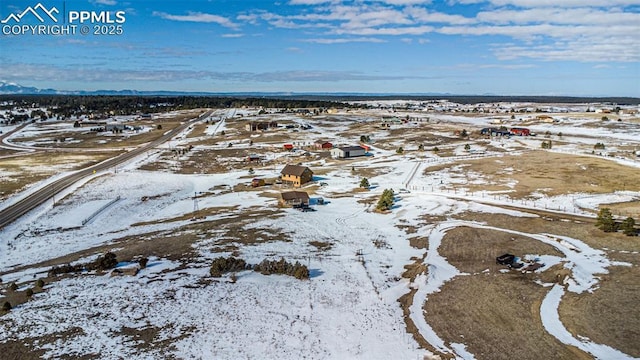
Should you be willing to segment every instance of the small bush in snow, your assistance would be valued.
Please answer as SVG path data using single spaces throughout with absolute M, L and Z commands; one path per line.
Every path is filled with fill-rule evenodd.
M 138 262 L 140 269 L 142 269 L 146 268 L 149 259 L 147 257 L 143 257 L 139 259 Z
M 25 295 L 29 298 L 31 298 L 32 297 L 34 293 L 32 289 L 30 288 L 28 288 L 25 293 Z
M 14 282 L 10 284 L 9 289 L 9 290 L 14 291 L 16 291 L 18 288 L 17 284 Z
M 254 266 L 254 271 L 262 273 L 264 275 L 276 274 L 280 274 L 292 276 L 298 279 L 309 279 L 309 272 L 307 267 L 297 262 L 294 264 L 289 263 L 282 257 L 279 261 L 274 260 L 272 261 L 265 259 L 260 263 Z
M 38 279 L 36 282 L 36 287 L 41 289 L 43 288 L 45 284 L 43 280 L 42 279 Z
M 230 272 L 235 272 L 250 269 L 250 266 L 247 266 L 246 262 L 242 259 L 236 258 L 231 256 L 227 258 L 221 257 L 214 259 L 210 268 L 210 272 L 211 276 L 216 277 L 220 277 L 224 274 Z
M 106 270 L 115 268 L 118 262 L 115 254 L 111 252 L 107 252 L 104 256 L 99 257 L 96 261 L 88 266 L 89 269 Z
M 7 301 L 3 303 L 2 310 L 5 311 L 10 311 L 12 308 L 12 306 L 10 302 Z

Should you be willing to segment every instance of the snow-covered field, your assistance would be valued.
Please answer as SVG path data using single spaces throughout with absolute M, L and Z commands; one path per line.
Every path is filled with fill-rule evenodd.
M 639 192 L 623 191 L 607 194 L 569 194 L 516 203 L 505 195 L 490 193 L 446 192 L 443 183 L 467 184 L 449 169 L 425 174 L 424 169 L 435 164 L 455 164 L 471 158 L 497 158 L 501 155 L 476 144 L 471 155 L 458 145 L 452 158 L 444 159 L 432 154 L 416 157 L 374 147 L 375 156 L 349 163 L 353 168 L 384 171 L 369 177 L 372 190 L 337 196 L 358 186 L 360 178 L 344 171 L 345 165 L 326 165 L 325 159 L 309 163 L 327 170 L 321 177 L 326 186 L 314 187 L 312 198 L 322 196 L 328 204 L 313 206 L 317 211 L 307 212 L 277 208 L 277 198 L 254 191 L 236 192 L 228 190 L 247 181 L 246 170 L 214 174 L 186 175 L 138 170 L 141 165 L 158 160 L 156 155 L 141 157 L 114 173 L 96 174 L 95 179 L 72 191 L 54 207 L 47 203 L 0 231 L 0 267 L 4 282 L 28 282 L 45 276 L 48 267 L 32 265 L 103 245 L 118 250 L 118 239 L 137 236 L 153 243 L 153 234 L 168 234 L 192 224 L 237 223 L 235 232 L 256 230 L 279 235 L 282 239 L 246 244 L 229 239 L 229 232 L 214 228 L 201 234 L 192 246 L 198 255 L 186 262 L 156 256 L 134 277 L 88 273 L 47 284 L 43 292 L 1 317 L 0 341 L 38 338 L 33 347 L 44 351 L 44 358 L 92 355 L 107 359 L 154 359 L 164 357 L 214 359 L 299 359 L 422 359 L 434 355 L 407 333 L 399 298 L 415 288 L 409 317 L 433 350 L 462 359 L 474 359 L 462 340 L 448 343 L 432 329 L 422 307 L 446 282 L 464 275 L 437 252 L 446 232 L 461 226 L 511 233 L 554 246 L 563 256 L 542 256 L 545 266 L 536 271 L 543 272 L 558 264 L 572 271 L 563 285 L 540 284 L 550 289 L 539 310 L 544 329 L 564 344 L 573 345 L 597 358 L 633 358 L 621 351 L 572 334 L 563 325 L 557 310 L 565 291 L 588 295 L 599 287 L 600 276 L 613 267 L 633 264 L 609 260 L 605 251 L 593 248 L 577 238 L 545 233 L 527 233 L 493 227 L 477 222 L 451 219 L 462 212 L 504 214 L 515 217 L 534 217 L 526 209 L 551 209 L 562 213 L 581 214 L 602 204 L 640 200 Z M 267 258 L 301 262 L 310 268 L 310 280 L 300 280 L 280 275 L 267 276 L 249 271 L 237 272 L 235 282 L 228 276 L 213 279 L 208 273 L 212 258 L 232 254 L 217 243 L 237 246 L 237 255 L 253 265 Z M 560 131 L 628 142 L 640 140 L 640 126 L 623 133 L 604 128 L 583 133 L 567 119 Z M 316 121 L 285 115 L 284 120 L 313 125 L 313 139 L 334 139 L 337 131 L 348 131 L 348 124 L 323 128 L 324 116 Z M 235 115 L 254 115 L 252 111 L 215 113 L 204 133 L 212 137 L 229 129 Z M 390 214 L 375 213 L 372 206 L 385 188 L 396 189 L 396 202 Z M 490 126 L 492 118 L 440 115 L 431 117 L 456 125 Z M 402 277 L 406 265 L 421 260 L 428 270 L 411 280 Z M 224 209 L 195 222 L 184 217 L 193 211 L 196 194 L 198 209 Z M 417 236 L 428 238 L 428 250 L 411 247 L 408 238 Z M 255 169 L 255 177 L 277 176 L 277 171 L 268 166 Z M 357 115 L 357 123 L 381 114 L 383 110 Z M 424 223 L 425 214 L 449 219 L 435 223 Z M 312 242 L 327 243 L 329 248 L 320 251 Z M 278 216 L 263 216 L 265 210 L 278 212 Z M 266 189 L 265 193 L 277 193 L 279 189 Z M 335 139 L 348 144 L 354 139 Z M 513 169 L 503 169 L 506 178 Z M 414 227 L 416 233 L 409 233 L 408 226 Z

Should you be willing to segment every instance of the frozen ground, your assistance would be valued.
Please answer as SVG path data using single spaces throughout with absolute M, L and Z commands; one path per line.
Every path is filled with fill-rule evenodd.
M 213 257 L 230 255 L 214 246 L 221 236 L 213 229 L 193 245 L 199 256 L 186 264 L 156 257 L 135 277 L 111 277 L 107 275 L 87 274 L 48 284 L 45 291 L 5 315 L 0 326 L 0 339 L 50 338 L 63 333 L 70 334 L 56 341 L 42 341 L 34 346 L 45 351 L 45 358 L 77 357 L 94 354 L 106 359 L 152 359 L 169 355 L 179 358 L 204 358 L 421 359 L 429 354 L 407 333 L 398 298 L 416 288 L 410 316 L 422 337 L 435 349 L 461 359 L 474 359 L 463 342 L 448 344 L 436 334 L 421 306 L 448 281 L 464 275 L 437 252 L 445 232 L 461 225 L 510 232 L 549 244 L 562 252 L 562 257 L 544 257 L 544 271 L 560 262 L 573 273 L 566 281 L 566 291 L 588 293 L 598 288 L 599 276 L 613 266 L 628 266 L 608 259 L 607 254 L 576 239 L 550 234 L 526 233 L 490 227 L 480 223 L 448 220 L 425 225 L 424 215 L 448 217 L 463 212 L 503 213 L 512 216 L 534 216 L 501 206 L 556 209 L 561 212 L 578 213 L 604 203 L 637 200 L 640 194 L 628 191 L 602 195 L 578 194 L 540 198 L 529 203 L 515 203 L 504 195 L 487 193 L 444 192 L 441 184 L 454 181 L 454 176 L 447 170 L 422 176 L 427 165 L 500 155 L 478 149 L 478 154 L 457 156 L 449 159 L 411 157 L 375 148 L 376 156 L 349 163 L 359 168 L 387 170 L 368 179 L 375 187 L 370 191 L 339 198 L 334 195 L 357 187 L 359 180 L 340 167 L 331 168 L 322 176 L 327 185 L 315 190 L 330 203 L 308 213 L 284 208 L 278 218 L 258 217 L 240 229 L 282 234 L 282 239 L 239 246 L 239 256 L 251 263 L 283 257 L 309 266 L 311 277 L 307 282 L 284 276 L 266 276 L 247 271 L 238 273 L 235 284 L 229 276 L 213 280 L 207 270 Z M 0 231 L 0 271 L 7 272 L 6 281 L 32 280 L 48 268 L 27 266 L 101 245 L 110 244 L 117 238 L 163 231 L 167 233 L 192 221 L 174 219 L 193 212 L 195 194 L 200 209 L 221 208 L 226 210 L 201 221 L 226 220 L 233 222 L 240 217 L 276 208 L 276 199 L 253 192 L 229 192 L 234 185 L 248 182 L 245 171 L 200 175 L 180 175 L 136 170 L 143 163 L 154 160 L 157 155 L 145 156 L 114 173 L 97 174 L 92 182 L 77 188 L 55 207 L 45 204 L 21 220 Z M 598 358 L 630 358 L 616 349 L 571 335 L 563 326 L 557 311 L 565 288 L 554 285 L 539 308 L 545 329 L 563 343 L 574 345 Z M 370 204 L 387 188 L 411 190 L 398 194 L 391 214 L 372 213 Z M 411 282 L 401 277 L 405 265 L 421 258 L 428 271 Z M 205 133 L 215 136 L 236 113 L 223 112 L 215 115 Z M 428 250 L 410 247 L 408 232 L 399 226 L 414 226 L 418 235 L 428 238 Z M 314 138 L 331 139 L 336 129 L 322 129 L 322 120 L 314 124 Z M 330 249 L 321 251 L 309 244 L 313 241 L 330 244 Z M 256 176 L 274 176 L 273 169 L 256 169 Z M 97 214 L 98 208 L 118 199 Z M 286 120 L 307 121 L 290 115 Z M 95 218 L 83 225 L 83 221 L 95 213 Z

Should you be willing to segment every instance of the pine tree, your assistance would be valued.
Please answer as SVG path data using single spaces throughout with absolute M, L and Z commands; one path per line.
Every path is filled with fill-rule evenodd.
M 612 232 L 616 231 L 616 225 L 611 212 L 609 208 L 603 208 L 598 211 L 596 226 L 605 232 Z
M 393 205 L 394 199 L 394 193 L 392 189 L 384 189 L 383 193 L 376 206 L 376 209 L 380 211 L 384 211 L 389 210 Z
M 621 229 L 625 235 L 629 236 L 633 236 L 636 235 L 635 225 L 635 221 L 632 217 L 628 217 L 623 221 L 621 225 Z
M 368 189 L 370 186 L 370 184 L 367 178 L 362 178 L 359 186 L 362 188 Z

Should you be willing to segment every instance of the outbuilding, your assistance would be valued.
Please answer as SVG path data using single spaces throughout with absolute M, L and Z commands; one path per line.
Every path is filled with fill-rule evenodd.
M 363 147 L 359 146 L 350 146 L 346 147 L 340 147 L 332 149 L 331 152 L 332 157 L 337 158 L 350 158 L 362 156 L 366 156 L 366 151 Z
M 510 133 L 513 135 L 522 136 L 530 136 L 530 131 L 528 128 L 514 127 L 510 129 Z
M 323 150 L 329 149 L 333 148 L 333 144 L 329 142 L 321 140 L 317 140 L 319 141 L 314 142 L 314 146 L 316 149 Z

